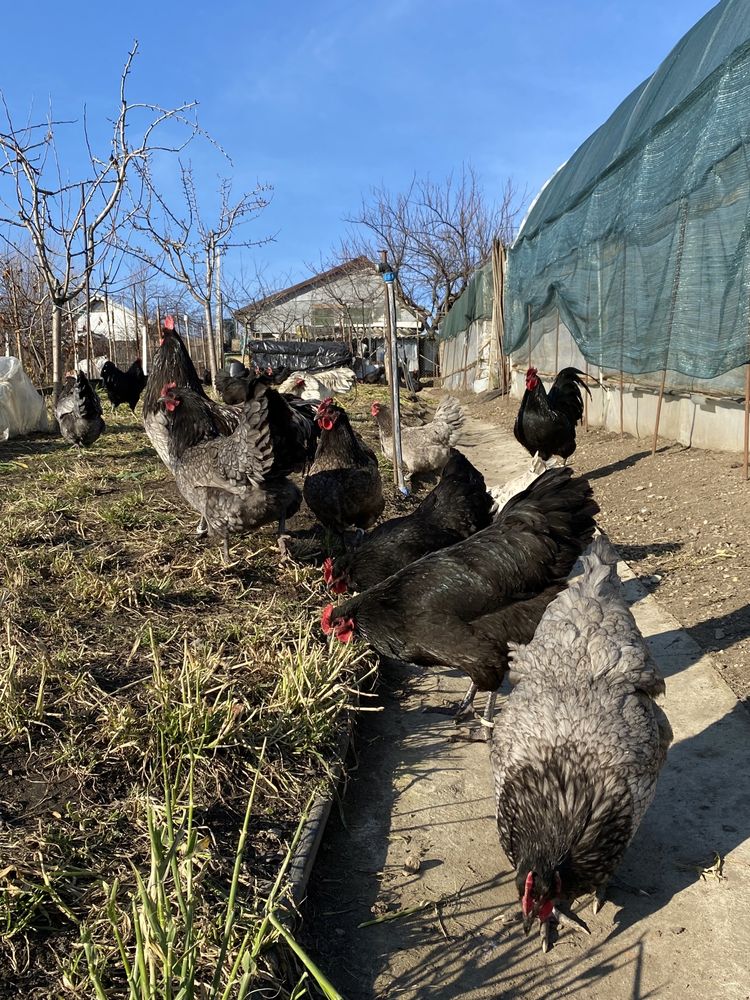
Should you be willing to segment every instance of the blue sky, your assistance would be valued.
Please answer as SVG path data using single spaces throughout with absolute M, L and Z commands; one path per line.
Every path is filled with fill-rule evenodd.
M 56 117 L 78 117 L 85 102 L 92 128 L 115 108 L 119 72 L 133 38 L 139 39 L 140 52 L 133 72 L 130 97 L 169 105 L 197 98 L 201 124 L 231 153 L 232 168 L 207 146 L 195 145 L 190 154 L 204 203 L 210 208 L 220 174 L 232 174 L 236 192 L 262 181 L 274 187 L 272 205 L 245 231 L 248 236 L 276 235 L 275 242 L 229 261 L 235 271 L 265 265 L 267 279 L 304 277 L 308 264 L 326 257 L 346 226 L 342 220 L 373 184 L 404 188 L 414 172 L 438 178 L 471 160 L 491 195 L 509 177 L 531 197 L 556 168 L 662 60 L 679 38 L 713 5 L 709 0 L 577 0 L 573 2 L 546 0 L 382 0 L 379 4 L 333 0 L 255 0 L 195 5 L 136 0 L 120 5 L 38 1 L 32 22 L 25 4 L 4 5 L 0 86 L 13 113 L 23 119 L 31 106 L 43 113 L 51 99 Z M 62 150 L 75 173 L 75 151 Z

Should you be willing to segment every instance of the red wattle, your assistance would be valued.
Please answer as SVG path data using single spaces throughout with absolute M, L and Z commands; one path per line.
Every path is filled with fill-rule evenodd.
M 333 605 L 329 604 L 323 610 L 321 618 L 321 626 L 324 633 L 329 635 L 332 630 L 331 620 Z

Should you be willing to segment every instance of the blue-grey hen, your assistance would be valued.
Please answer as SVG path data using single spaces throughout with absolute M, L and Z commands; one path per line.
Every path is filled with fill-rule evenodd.
M 526 934 L 538 917 L 544 952 L 551 946 L 551 929 L 562 913 L 585 930 L 587 926 L 569 911 L 575 898 L 595 892 L 594 913 L 601 907 L 607 885 L 654 797 L 657 779 L 673 735 L 668 721 L 654 699 L 666 689 L 621 591 L 614 550 L 603 536 L 598 536 L 583 559 L 584 573 L 547 607 L 531 643 L 512 649 L 510 679 L 515 686 L 494 727 L 491 754 L 501 846 L 514 867 Z
M 91 446 L 105 430 L 105 424 L 102 414 L 101 400 L 83 371 L 79 371 L 75 379 L 68 379 L 55 405 L 55 415 L 62 435 L 65 440 L 79 448 Z
M 269 412 L 269 394 L 274 391 L 257 381 L 237 415 L 238 424 L 230 434 L 223 434 L 217 426 L 209 402 L 192 389 L 171 383 L 164 386 L 159 400 L 161 421 L 169 452 L 169 467 L 173 469 L 177 488 L 187 503 L 200 513 L 207 526 L 209 535 L 220 540 L 225 561 L 229 559 L 229 534 L 253 530 L 275 520 L 279 521 L 279 546 L 284 557 L 288 556 L 285 520 L 296 513 L 301 503 L 301 492 L 288 477 L 288 469 L 279 467 Z

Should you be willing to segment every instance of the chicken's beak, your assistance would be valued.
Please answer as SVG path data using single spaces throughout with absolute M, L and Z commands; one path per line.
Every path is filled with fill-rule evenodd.
M 536 919 L 536 913 L 532 911 L 533 912 L 523 917 L 523 927 L 524 933 L 527 937 Z

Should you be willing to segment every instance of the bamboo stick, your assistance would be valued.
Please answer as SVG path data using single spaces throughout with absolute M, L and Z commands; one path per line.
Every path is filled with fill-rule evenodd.
M 619 382 L 620 396 L 619 400 L 620 416 L 620 435 L 622 439 L 624 436 L 624 377 L 622 368 L 619 373 Z
M 654 433 L 653 438 L 651 454 L 653 456 L 656 452 L 661 410 L 665 387 L 666 375 L 666 367 L 663 371 L 657 405 Z
M 588 434 L 589 428 L 589 411 L 588 404 L 589 398 L 588 393 L 583 393 L 584 403 L 584 429 Z M 585 366 L 585 373 L 587 386 L 589 379 L 589 364 L 587 359 Z
M 744 415 L 744 445 L 743 474 L 744 480 L 748 482 L 748 469 L 750 438 L 750 363 L 746 365 L 745 392 Z
M 532 326 L 531 311 L 531 304 L 528 304 L 528 368 L 531 368 L 532 356 L 531 333 Z

